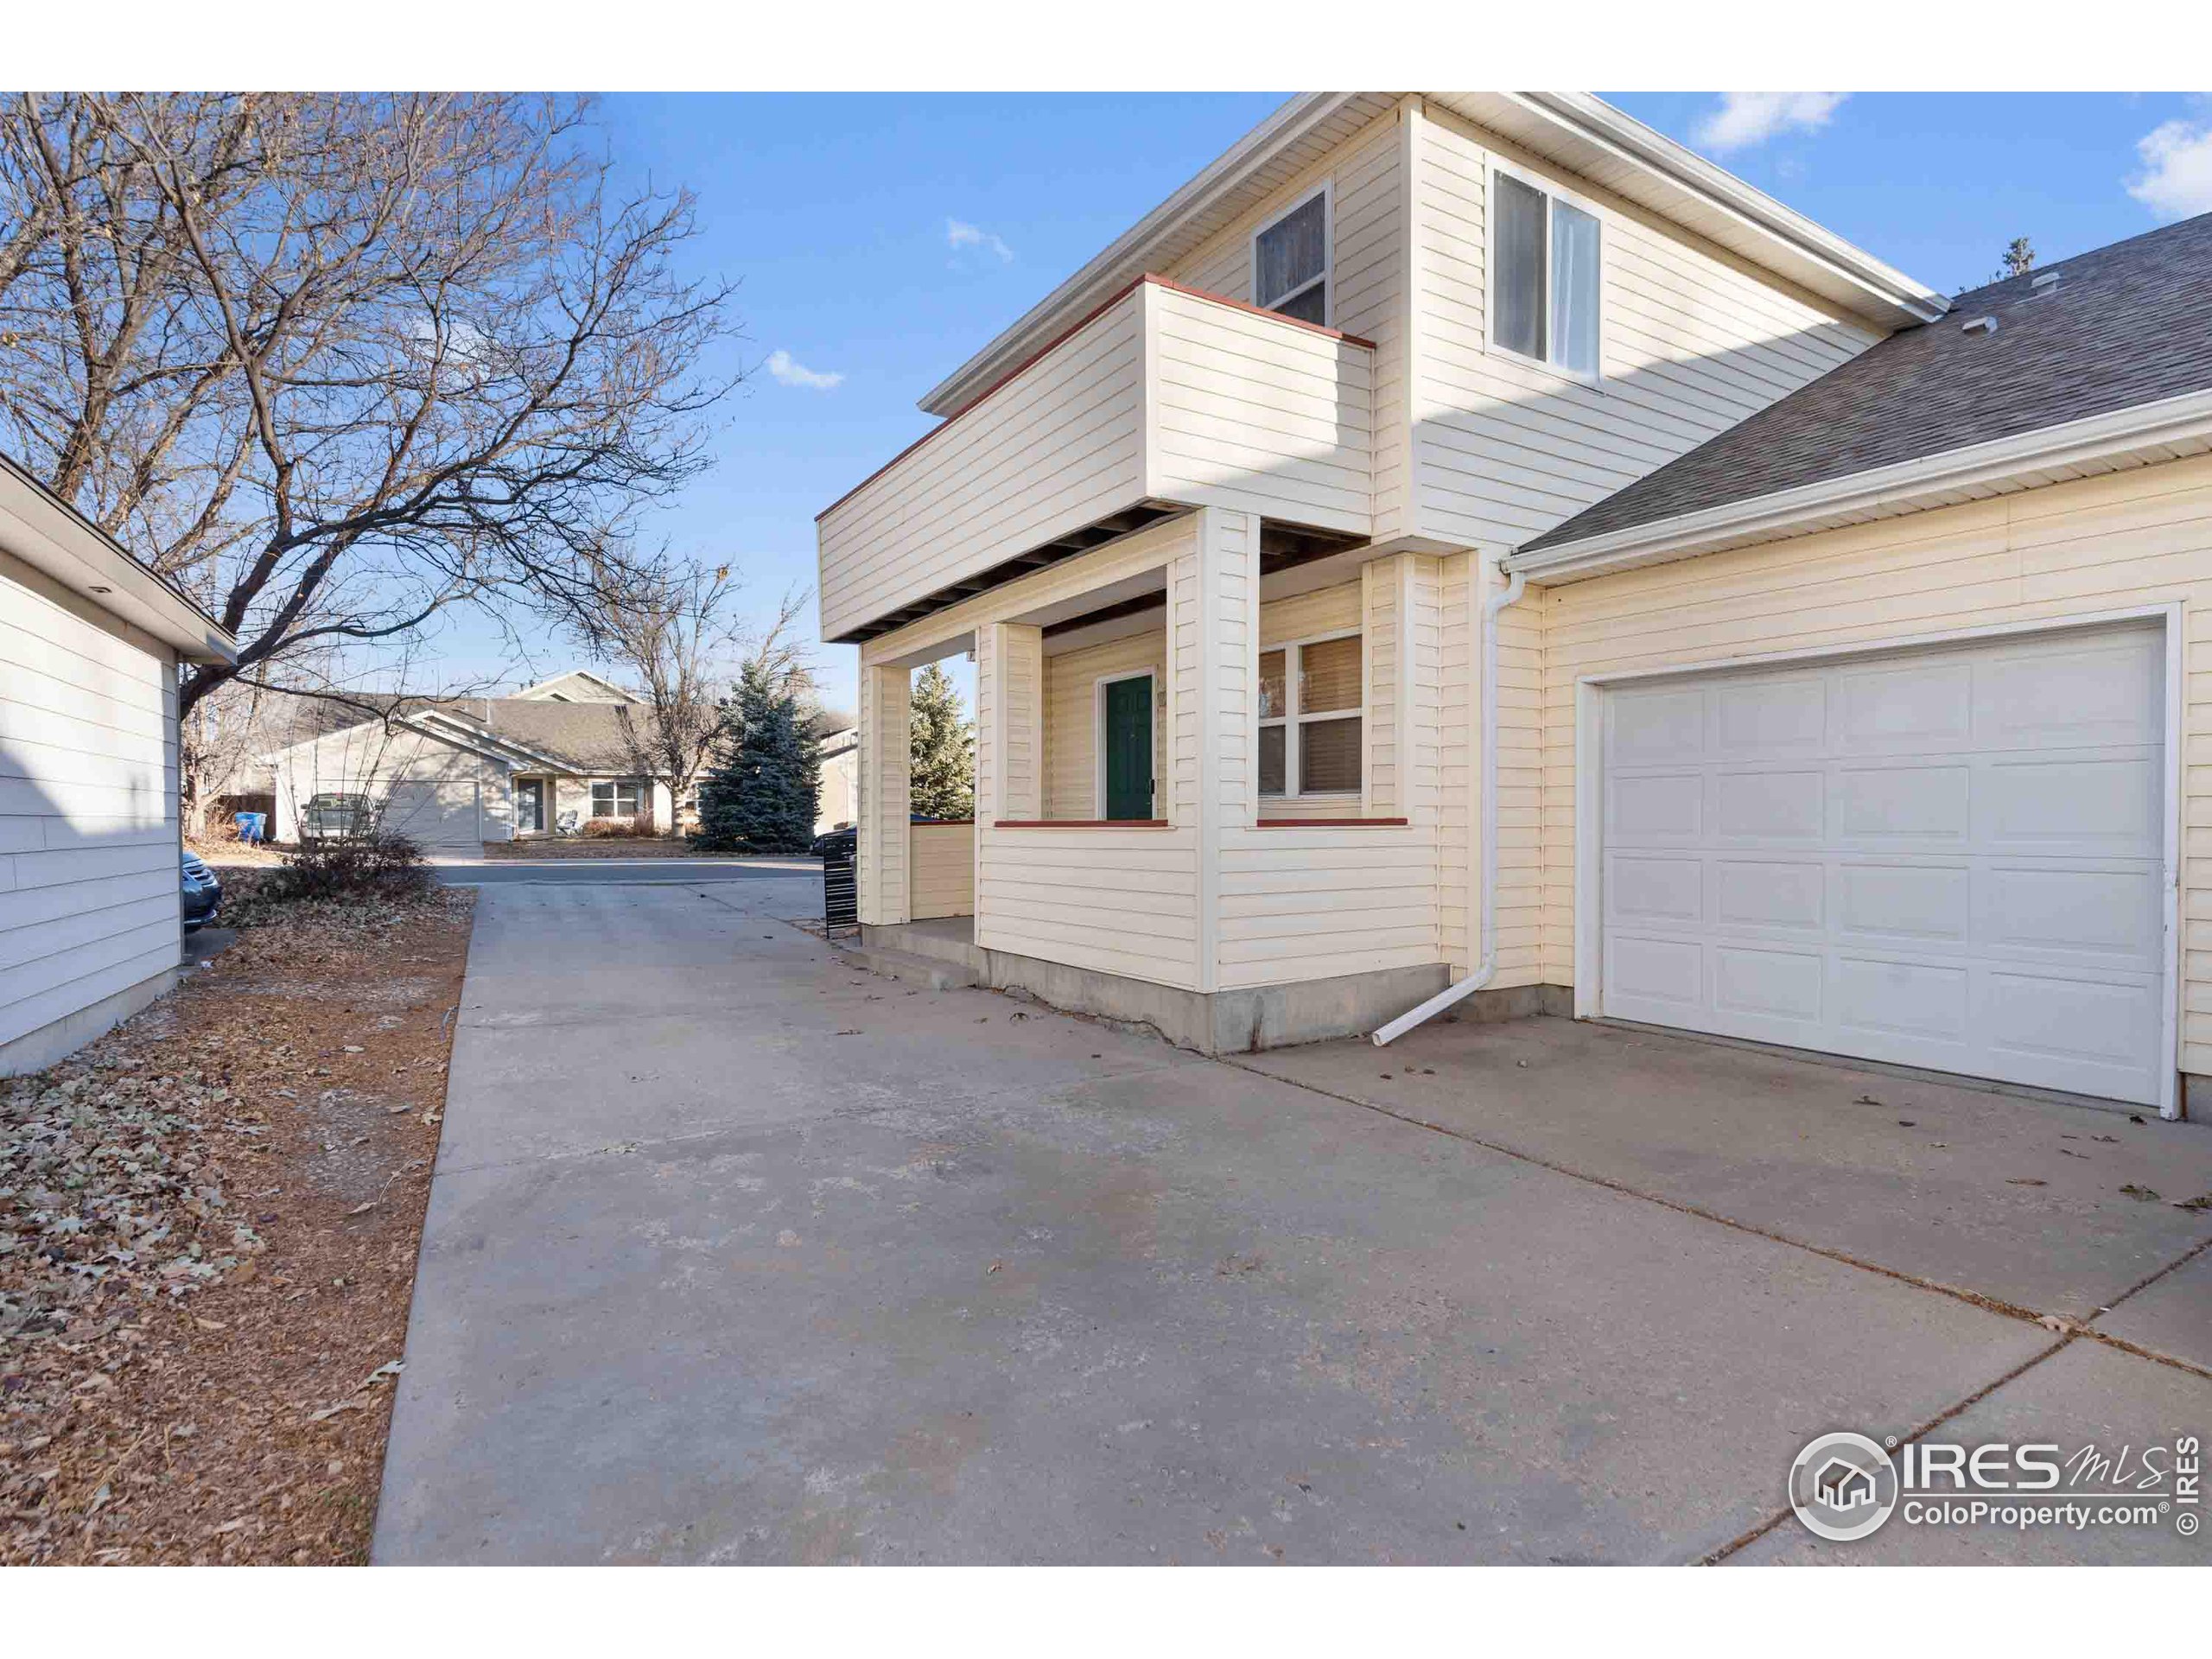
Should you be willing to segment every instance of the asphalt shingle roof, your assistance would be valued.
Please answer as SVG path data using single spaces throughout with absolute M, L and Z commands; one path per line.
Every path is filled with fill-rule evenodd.
M 2205 214 L 1961 294 L 1945 318 L 1899 333 L 1523 545 L 1523 552 L 1558 546 L 2212 387 L 2212 214 Z M 1997 332 L 1965 331 L 1967 321 L 1993 315 Z M 2059 273 L 2055 289 L 2036 290 L 2033 277 Z

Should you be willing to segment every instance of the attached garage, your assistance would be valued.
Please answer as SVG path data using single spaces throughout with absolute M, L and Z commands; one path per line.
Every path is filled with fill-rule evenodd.
M 2167 703 L 2164 631 L 2154 624 L 2005 635 L 1967 643 L 1619 682 L 1599 687 L 1598 1011 L 1610 1016 L 2157 1105 L 2170 1088 Z
M 390 788 L 381 821 L 384 830 L 408 836 L 428 851 L 478 855 L 489 835 L 481 820 L 482 783 L 474 778 L 394 782 Z

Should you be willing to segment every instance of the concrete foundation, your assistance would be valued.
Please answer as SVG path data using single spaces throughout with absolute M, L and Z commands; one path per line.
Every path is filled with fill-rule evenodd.
M 1451 976 L 1444 964 L 1397 969 L 1280 985 L 1201 993 L 978 946 L 973 943 L 971 918 L 862 928 L 863 950 L 891 950 L 957 965 L 989 988 L 1022 992 L 1057 1008 L 1151 1027 L 1174 1045 L 1205 1054 L 1244 1053 L 1366 1033 L 1445 988 Z M 1509 1000 L 1495 1011 L 1476 1006 L 1484 995 L 1479 992 L 1455 1011 L 1463 1018 L 1493 1019 L 1543 1011 L 1540 999 L 1510 990 L 1491 995 Z
M 178 971 L 170 968 L 0 1046 L 0 1077 L 19 1076 L 45 1069 L 124 1021 L 174 987 Z

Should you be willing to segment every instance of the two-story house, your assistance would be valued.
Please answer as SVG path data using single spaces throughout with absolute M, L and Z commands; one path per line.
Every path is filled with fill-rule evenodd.
M 2203 224 L 2183 225 L 1951 302 L 1606 105 L 1582 94 L 1347 92 L 1294 99 L 923 397 L 942 423 L 819 517 L 823 632 L 861 651 L 859 904 L 872 943 L 962 960 L 984 978 L 1220 1052 L 1372 1030 L 1387 1038 L 1438 1012 L 1602 1015 L 2177 1109 L 2180 1073 L 2212 1073 L 2212 934 L 2180 950 L 2184 831 L 2212 838 L 2211 791 L 2183 788 L 2189 743 L 2212 744 L 2212 691 L 2190 702 L 2183 671 L 2212 564 L 2211 353 Z M 958 652 L 976 661 L 977 803 L 973 827 L 909 824 L 906 701 L 917 666 Z

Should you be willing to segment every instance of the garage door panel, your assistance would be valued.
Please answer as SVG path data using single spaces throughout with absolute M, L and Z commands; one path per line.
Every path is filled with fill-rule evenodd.
M 2163 675 L 2162 642 L 2155 632 L 2078 648 L 2033 648 L 1995 653 L 1977 675 L 1976 730 L 1980 740 L 1993 747 L 2081 747 L 2114 744 L 2158 746 L 2164 734 L 2158 691 Z
M 1713 861 L 1713 920 L 1721 926 L 1810 930 L 1821 929 L 1825 918 L 1827 879 L 1824 867 L 1818 862 L 1726 858 Z
M 1965 962 L 1942 964 L 1873 956 L 1840 955 L 1832 969 L 1837 1022 L 1847 1031 L 1937 1041 L 1951 1046 L 1961 1058 L 1971 1038 L 1973 992 L 1971 970 Z
M 1980 837 L 1994 848 L 2145 855 L 2158 849 L 2164 768 L 2158 754 L 2152 753 L 2114 758 L 2056 757 L 2011 757 L 1988 762 L 1980 770 Z
M 1971 939 L 1973 918 L 1973 873 L 1966 863 L 1943 864 L 1848 862 L 1837 865 L 1834 874 L 1838 936 L 1853 939 L 1897 938 L 1966 944 Z
M 1715 943 L 1710 949 L 1714 1007 L 1721 1013 L 1786 1019 L 1799 1023 L 1817 1024 L 1824 1019 L 1826 967 L 1821 951 L 1786 951 Z
M 1618 1017 L 2152 1103 L 2162 1097 L 2166 895 L 2164 869 L 2163 640 L 2156 630 L 2113 629 L 1749 674 L 1724 673 L 1607 696 L 1603 773 L 1599 1007 Z M 1643 765 L 1628 766 L 1611 744 L 1623 732 Z
M 1706 721 L 1704 693 L 1701 690 L 1630 691 L 1608 702 L 1606 741 L 1609 751 L 1623 766 L 1668 762 L 1703 753 Z
M 1605 792 L 1608 845 L 1617 846 L 1696 840 L 1703 829 L 1705 780 L 1699 772 L 1640 774 L 1624 773 L 1615 779 Z
M 1624 854 L 1613 855 L 1608 864 L 1606 891 L 1609 914 L 1617 920 L 1639 924 L 1687 922 L 1695 924 L 1704 919 L 1704 863 L 1700 859 Z
M 1836 670 L 1834 747 L 1851 754 L 1885 751 L 1917 752 L 1965 744 L 1973 737 L 1974 685 L 1972 666 L 1966 663 L 1907 662 Z
M 1710 822 L 1713 836 L 1718 839 L 1818 843 L 1823 836 L 1827 816 L 1827 778 L 1821 769 L 1758 768 L 1718 770 L 1712 779 Z
M 1703 962 L 1705 947 L 1696 942 L 1649 938 L 1624 932 L 1610 941 L 1605 961 L 1605 995 L 1608 1006 L 1662 1010 L 1656 1017 L 1667 1021 L 1683 1010 L 1695 1011 L 1705 1004 Z M 1652 1017 L 1629 1012 L 1624 1017 Z
M 2120 964 L 2155 972 L 2163 940 L 2161 872 L 2156 868 L 2119 869 L 2014 863 L 1993 867 L 1984 874 L 1980 936 L 1992 944 L 2046 951 L 2109 955 Z
M 1834 773 L 1834 823 L 1838 840 L 1875 845 L 1893 845 L 1908 842 L 1922 845 L 1964 848 L 1971 836 L 1972 768 L 1964 763 L 1923 762 L 1913 764 L 1839 766 Z
M 1821 677 L 1799 676 L 1785 679 L 1724 683 L 1713 688 L 1709 696 L 1713 753 L 1719 759 L 1748 760 L 1819 753 L 1827 746 L 1827 687 Z

